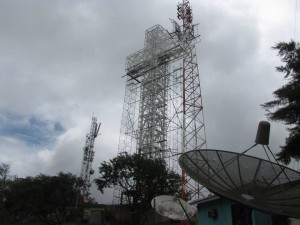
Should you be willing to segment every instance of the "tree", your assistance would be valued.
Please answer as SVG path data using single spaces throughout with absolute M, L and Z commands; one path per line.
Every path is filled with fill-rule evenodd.
M 10 167 L 10 165 L 5 163 L 1 163 L 0 168 L 0 181 L 1 183 L 6 181 L 8 178 L 9 171 Z
M 290 163 L 291 158 L 300 159 L 300 47 L 299 43 L 295 43 L 293 40 L 288 43 L 282 42 L 276 44 L 272 49 L 278 50 L 278 54 L 281 58 L 281 61 L 285 64 L 280 66 L 276 67 L 276 70 L 281 73 L 284 73 L 284 77 L 289 81 L 287 83 L 277 90 L 273 92 L 275 99 L 262 105 L 267 111 L 267 115 L 270 120 L 283 122 L 287 125 L 292 126 L 288 129 L 289 131 L 289 135 L 286 139 L 285 145 L 281 147 L 281 152 L 277 153 L 278 160 L 279 160 L 286 164 Z M 270 109 L 275 109 L 271 113 Z
M 56 176 L 49 176 L 41 174 L 35 177 L 17 178 L 11 182 L 8 189 L 5 194 L 6 199 L 5 202 L 5 208 L 9 214 L 17 218 L 23 219 L 31 216 L 36 217 L 44 224 L 61 224 L 66 219 L 67 207 L 71 207 L 75 206 L 76 198 L 79 192 L 79 189 L 82 184 L 81 179 L 69 173 L 60 173 Z
M 9 176 L 8 177 L 9 173 L 10 166 L 9 164 L 1 163 L 0 168 L 0 201 L 3 202 L 3 197 L 4 199 L 3 193 L 5 189 L 6 189 L 8 184 Z
M 114 186 L 120 186 L 123 191 L 123 196 L 127 198 L 129 206 L 133 210 L 135 206 L 140 205 L 149 206 L 150 203 L 153 197 L 164 194 L 173 195 L 180 190 L 180 176 L 167 168 L 165 161 L 162 159 L 149 159 L 136 154 L 131 155 L 125 154 L 127 155 L 118 156 L 106 162 L 107 161 L 102 162 L 99 168 L 99 173 L 103 176 L 100 178 L 95 180 L 99 190 L 103 193 L 103 188 L 111 188 Z
M 10 165 L 9 164 L 1 163 L 0 168 L 0 217 L 3 222 L 5 221 L 8 216 L 4 209 L 4 203 L 6 200 L 5 192 L 6 192 L 9 187 L 9 183 L 10 179 L 9 174 Z

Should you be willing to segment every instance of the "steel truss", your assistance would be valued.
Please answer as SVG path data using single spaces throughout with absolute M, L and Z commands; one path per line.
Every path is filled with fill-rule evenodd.
M 126 58 L 126 77 L 127 77 L 118 153 L 121 154 L 130 154 L 137 153 L 149 158 L 164 158 L 167 162 L 169 168 L 179 173 L 180 171 L 177 161 L 180 154 L 187 151 L 203 148 L 206 144 L 201 88 L 196 53 L 196 43 L 201 39 L 196 26 L 191 23 L 191 10 L 188 1 L 185 1 L 178 6 L 178 17 L 183 20 L 183 25 L 179 26 L 176 22 L 172 20 L 173 26 L 173 31 L 169 32 L 160 25 L 153 26 L 145 32 L 145 43 L 144 48 Z M 198 186 L 189 181 L 185 174 L 183 174 L 183 190 L 188 191 L 197 198 L 201 197 Z M 115 186 L 113 204 L 127 204 L 122 199 L 122 190 Z

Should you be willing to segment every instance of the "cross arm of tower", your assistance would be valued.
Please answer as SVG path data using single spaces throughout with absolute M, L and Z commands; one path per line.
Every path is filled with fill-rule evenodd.
M 151 40 L 151 34 L 146 41 L 145 48 L 142 49 L 131 55 L 126 58 L 126 75 L 130 76 L 131 78 L 135 80 L 144 74 L 160 66 L 160 65 L 169 63 L 177 60 L 183 56 L 184 50 L 181 43 L 180 39 L 172 37 L 165 29 L 161 29 L 161 25 L 158 25 L 148 33 L 155 32 L 160 33 L 157 35 L 155 40 Z M 146 34 L 147 37 L 147 31 Z

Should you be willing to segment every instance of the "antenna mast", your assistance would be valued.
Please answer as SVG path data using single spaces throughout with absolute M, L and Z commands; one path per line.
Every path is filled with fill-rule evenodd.
M 177 18 L 182 21 L 182 42 L 186 51 L 186 53 L 182 60 L 182 107 L 183 111 L 182 116 L 182 153 L 191 150 L 195 150 L 194 147 L 198 146 L 197 142 L 201 142 L 200 148 L 204 145 L 206 145 L 206 139 L 204 123 L 204 118 L 203 118 L 197 122 L 197 117 L 193 117 L 198 114 L 197 113 L 202 112 L 202 101 L 197 61 L 196 54 L 195 42 L 190 40 L 196 39 L 193 22 L 192 10 L 190 4 L 188 0 L 183 0 L 183 2 L 177 5 Z M 181 185 L 182 183 L 180 196 L 183 200 L 185 197 L 185 192 L 187 187 L 190 183 L 190 178 L 187 177 L 185 172 L 182 169 L 181 174 Z M 202 129 L 204 130 L 204 136 L 200 137 L 196 134 Z M 199 86 L 199 88 L 194 88 L 190 89 L 191 86 Z M 191 189 L 199 189 L 199 187 L 194 187 Z M 188 147 L 192 143 L 192 148 Z M 195 114 L 194 110 L 196 109 L 196 114 Z M 195 137 L 190 139 L 193 135 Z M 195 132 L 196 136 L 192 133 Z
M 86 136 L 86 140 L 85 145 L 83 149 L 83 157 L 81 169 L 81 179 L 82 179 L 84 183 L 81 192 L 82 195 L 85 203 L 89 201 L 89 189 L 91 185 L 90 184 L 90 176 L 95 172 L 92 168 L 92 164 L 94 157 L 95 152 L 94 151 L 94 142 L 98 134 L 101 124 L 101 123 L 97 124 L 97 119 L 96 117 L 92 117 L 92 122 L 91 126 L 90 131 Z

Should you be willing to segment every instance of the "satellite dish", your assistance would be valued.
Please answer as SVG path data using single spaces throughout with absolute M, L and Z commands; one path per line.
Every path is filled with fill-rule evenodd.
M 189 176 L 216 194 L 252 207 L 272 214 L 277 214 L 284 215 L 295 218 L 300 218 L 300 173 L 282 165 L 259 158 L 247 155 L 243 153 L 238 153 L 220 150 L 207 149 L 205 150 L 194 150 L 182 154 L 179 159 L 179 165 Z
M 154 208 L 156 212 L 163 216 L 170 218 L 168 219 L 179 220 L 190 220 L 190 218 L 194 216 L 196 212 L 197 211 L 195 207 L 191 206 L 190 204 L 176 196 L 161 195 L 154 198 L 153 198 L 151 202 L 151 206 Z

